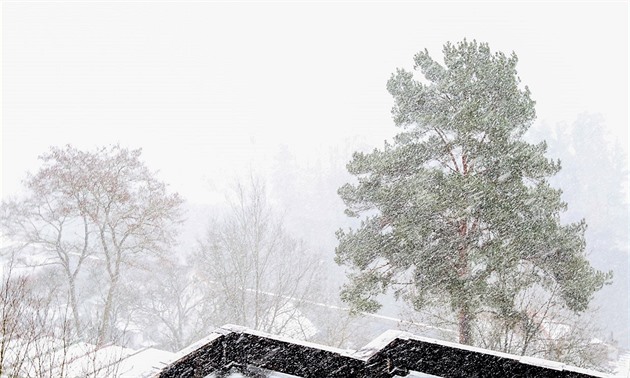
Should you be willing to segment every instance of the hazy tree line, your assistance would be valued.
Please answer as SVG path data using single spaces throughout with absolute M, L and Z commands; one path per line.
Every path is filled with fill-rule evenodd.
M 42 167 L 37 174 L 27 176 L 24 196 L 3 202 L 2 235 L 8 245 L 2 250 L 6 266 L 3 272 L 3 346 L 12 354 L 11 342 L 25 343 L 27 336 L 34 332 L 42 337 L 58 338 L 67 344 L 79 341 L 93 341 L 98 348 L 112 343 L 123 345 L 152 345 L 173 351 L 177 351 L 206 335 L 214 328 L 226 323 L 234 323 L 273 333 L 288 333 L 294 337 L 312 337 L 314 330 L 299 311 L 301 303 L 309 293 L 314 293 L 321 274 L 318 263 L 301 242 L 285 231 L 281 218 L 269 206 L 264 184 L 253 178 L 238 183 L 231 194 L 229 211 L 209 223 L 205 235 L 200 235 L 194 251 L 178 251 L 173 241 L 184 218 L 182 200 L 154 176 L 140 160 L 140 151 L 114 146 L 87 152 L 68 146 L 64 148 L 51 148 L 50 152 L 41 156 Z M 24 360 L 14 356 L 2 361 L 10 363 L 4 370 L 24 373 L 20 366 Z M 47 303 L 29 301 L 30 295 L 51 299 Z M 42 316 L 46 322 L 41 324 L 34 322 Z
M 2 338 L 0 344 L 0 373 L 9 376 L 65 376 L 51 366 L 64 366 L 59 354 L 37 352 L 42 348 L 61 350 L 78 341 L 103 345 L 153 346 L 175 352 L 208 334 L 215 327 L 229 323 L 343 347 L 355 347 L 375 336 L 360 312 L 377 311 L 380 302 L 398 299 L 411 310 L 400 316 L 413 324 L 427 324 L 455 331 L 441 336 L 492 349 L 558 360 L 581 366 L 606 368 L 606 346 L 592 340 L 608 338 L 597 327 L 615 311 L 620 332 L 611 336 L 627 343 L 627 246 L 628 208 L 624 198 L 625 158 L 605 140 L 599 119 L 582 117 L 571 127 L 529 129 L 535 114 L 529 91 L 520 87 L 515 69 L 517 57 L 491 53 L 487 45 L 466 42 L 446 46 L 444 67 L 425 52 L 416 55 L 416 66 L 430 83 L 416 82 L 412 74 L 400 69 L 387 85 L 396 102 L 394 117 L 403 131 L 380 151 L 355 144 L 305 167 L 297 163 L 289 147 L 281 148 L 267 181 L 254 175 L 236 181 L 226 194 L 225 205 L 200 216 L 149 169 L 141 159 L 141 151 L 114 145 L 84 152 L 71 146 L 52 148 L 41 156 L 41 169 L 25 177 L 23 194 L 2 202 Z M 626 300 L 606 301 L 606 296 L 596 296 L 597 312 L 589 304 L 593 295 L 600 291 Z M 194 241 L 177 238 L 187 228 L 201 229 Z M 58 359 L 27 364 L 33 353 Z
M 557 125 L 553 129 L 542 124 L 532 132 L 532 138 L 546 139 L 550 148 L 549 155 L 560 159 L 563 168 L 551 182 L 555 186 L 562 188 L 563 198 L 569 205 L 563 216 L 563 221 L 572 222 L 585 218 L 588 225 L 585 236 L 587 255 L 594 267 L 603 270 L 612 269 L 615 277 L 611 285 L 606 286 L 594 296 L 593 307 L 597 310 L 594 314 L 598 324 L 606 325 L 608 330 L 607 336 L 617 340 L 626 348 L 630 347 L 630 337 L 628 323 L 630 305 L 629 286 L 629 268 L 630 244 L 628 238 L 630 210 L 628 206 L 628 158 L 622 151 L 617 141 L 611 140 L 605 131 L 605 120 L 599 115 L 581 114 L 571 123 Z

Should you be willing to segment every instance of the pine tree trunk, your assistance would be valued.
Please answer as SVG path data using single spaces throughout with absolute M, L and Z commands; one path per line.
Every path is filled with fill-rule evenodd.
M 459 310 L 458 318 L 459 338 L 459 344 L 472 345 L 471 322 L 470 314 L 467 308 L 464 307 Z
M 462 292 L 458 294 L 461 299 L 458 317 L 459 339 L 460 344 L 472 345 L 472 335 L 471 330 L 472 322 L 472 318 L 467 301 L 469 297 L 467 292 Z M 457 272 L 460 280 L 464 281 L 467 279 L 469 270 L 468 251 L 465 240 L 468 231 L 467 220 L 465 220 L 460 223 L 458 232 L 462 239 L 462 243 L 458 251 L 458 261 Z

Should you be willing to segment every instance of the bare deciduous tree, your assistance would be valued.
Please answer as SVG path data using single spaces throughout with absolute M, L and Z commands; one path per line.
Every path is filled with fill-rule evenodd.
M 2 280 L 0 284 L 0 376 L 15 378 L 32 378 L 116 377 L 120 361 L 126 353 L 123 348 L 103 348 L 80 340 L 74 330 L 71 311 L 66 291 L 59 288 L 51 278 L 51 274 L 55 274 L 55 270 L 26 268 L 15 265 L 15 255 L 3 253 Z
M 301 242 L 291 237 L 285 230 L 281 220 L 273 211 L 267 200 L 265 188 L 262 183 L 253 178 L 245 184 L 237 183 L 230 199 L 230 210 L 222 220 L 212 222 L 205 237 L 199 244 L 196 267 L 198 279 L 214 290 L 207 293 L 209 298 L 220 298 L 216 324 L 229 322 L 272 333 L 283 333 L 305 338 L 312 334 L 313 328 L 299 310 L 305 299 L 315 292 L 319 264 L 308 252 Z
M 170 259 L 161 259 L 154 264 L 155 269 L 140 272 L 136 274 L 135 280 L 126 285 L 136 285 L 142 288 L 142 293 L 130 301 L 130 312 L 135 323 L 142 328 L 144 334 L 150 335 L 151 341 L 157 344 L 156 347 L 176 352 L 209 334 L 218 325 L 214 322 L 218 305 L 218 298 L 213 298 L 207 294 L 213 289 L 193 277 L 193 269 L 187 265 L 182 265 Z
M 98 324 L 98 343 L 102 344 L 109 339 L 124 266 L 134 264 L 147 254 L 162 251 L 164 246 L 171 242 L 175 232 L 174 224 L 179 220 L 179 207 L 182 201 L 177 194 L 168 194 L 164 183 L 159 181 L 140 159 L 141 150 L 130 150 L 117 146 L 86 152 L 70 146 L 63 148 L 53 148 L 39 159 L 44 163 L 35 175 L 29 175 L 25 181 L 27 193 L 23 198 L 3 203 L 2 232 L 7 238 L 28 245 L 34 245 L 50 253 L 55 263 L 61 266 L 67 281 L 75 328 L 79 334 L 83 332 L 76 284 L 86 260 L 93 257 L 102 266 L 99 270 L 105 273 L 107 283 Z
M 66 376 L 63 370 L 68 361 L 68 347 L 75 335 L 72 331 L 67 298 L 62 298 L 64 291 L 59 292 L 55 286 L 51 285 L 45 274 L 36 275 L 29 270 L 20 269 L 15 266 L 14 250 L 4 251 L 6 260 L 2 266 L 2 281 L 0 285 L 0 377 L 41 377 Z M 51 374 L 55 368 L 57 373 Z

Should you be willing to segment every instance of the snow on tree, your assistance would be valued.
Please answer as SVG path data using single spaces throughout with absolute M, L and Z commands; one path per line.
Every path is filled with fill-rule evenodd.
M 534 316 L 516 303 L 523 293 L 547 293 L 573 313 L 585 311 L 592 297 L 612 276 L 592 269 L 585 257 L 585 221 L 561 225 L 560 215 L 568 205 L 561 200 L 561 191 L 550 187 L 548 179 L 560 170 L 560 162 L 546 159 L 546 143 L 530 144 L 521 138 L 535 119 L 534 102 L 527 87 L 521 88 L 516 69 L 517 56 L 491 51 L 487 44 L 465 41 L 444 45 L 444 63 L 434 60 L 426 50 L 415 55 L 415 68 L 424 78 L 419 79 L 411 72 L 399 68 L 388 82 L 387 88 L 394 98 L 393 119 L 402 130 L 391 143 L 370 153 L 355 153 L 346 168 L 358 179 L 356 183 L 343 185 L 339 190 L 350 217 L 363 217 L 359 229 L 339 230 L 335 261 L 351 268 L 349 283 L 344 286 L 341 296 L 357 311 L 375 311 L 381 306 L 375 298 L 390 289 L 419 311 L 437 305 L 445 307 L 456 316 L 460 343 L 473 344 L 473 327 L 486 313 L 498 317 L 506 327 L 525 329 Z
M 77 283 L 88 259 L 94 260 L 99 266 L 98 270 L 104 277 L 102 305 L 94 325 L 97 333 L 98 345 L 110 341 L 116 308 L 121 295 L 120 288 L 127 268 L 134 266 L 151 255 L 163 250 L 172 240 L 176 230 L 174 226 L 179 220 L 179 208 L 182 202 L 178 194 L 168 194 L 166 185 L 157 179 L 140 159 L 141 150 L 131 150 L 118 146 L 98 148 L 94 151 L 82 151 L 69 145 L 64 148 L 51 148 L 49 152 L 41 156 L 42 166 L 36 174 L 28 176 L 25 181 L 26 193 L 22 198 L 7 201 L 2 203 L 2 234 L 13 241 L 37 247 L 49 253 L 53 258 L 54 264 L 60 266 L 67 283 L 74 324 L 77 334 L 84 335 L 86 326 L 80 321 L 82 311 Z M 93 310 L 83 309 L 87 314 Z

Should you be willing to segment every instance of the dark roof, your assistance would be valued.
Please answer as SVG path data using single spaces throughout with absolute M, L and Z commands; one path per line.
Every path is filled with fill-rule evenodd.
M 227 325 L 219 329 L 205 339 L 180 352 L 156 377 L 162 378 L 189 377 L 204 377 L 214 373 L 220 375 L 236 370 L 248 375 L 252 369 L 263 369 L 301 377 L 385 377 L 406 376 L 412 371 L 444 377 L 603 377 L 607 375 L 570 366 L 564 364 L 535 358 L 511 355 L 417 336 L 402 331 L 388 331 L 358 351 L 347 351 L 270 335 L 240 327 Z

